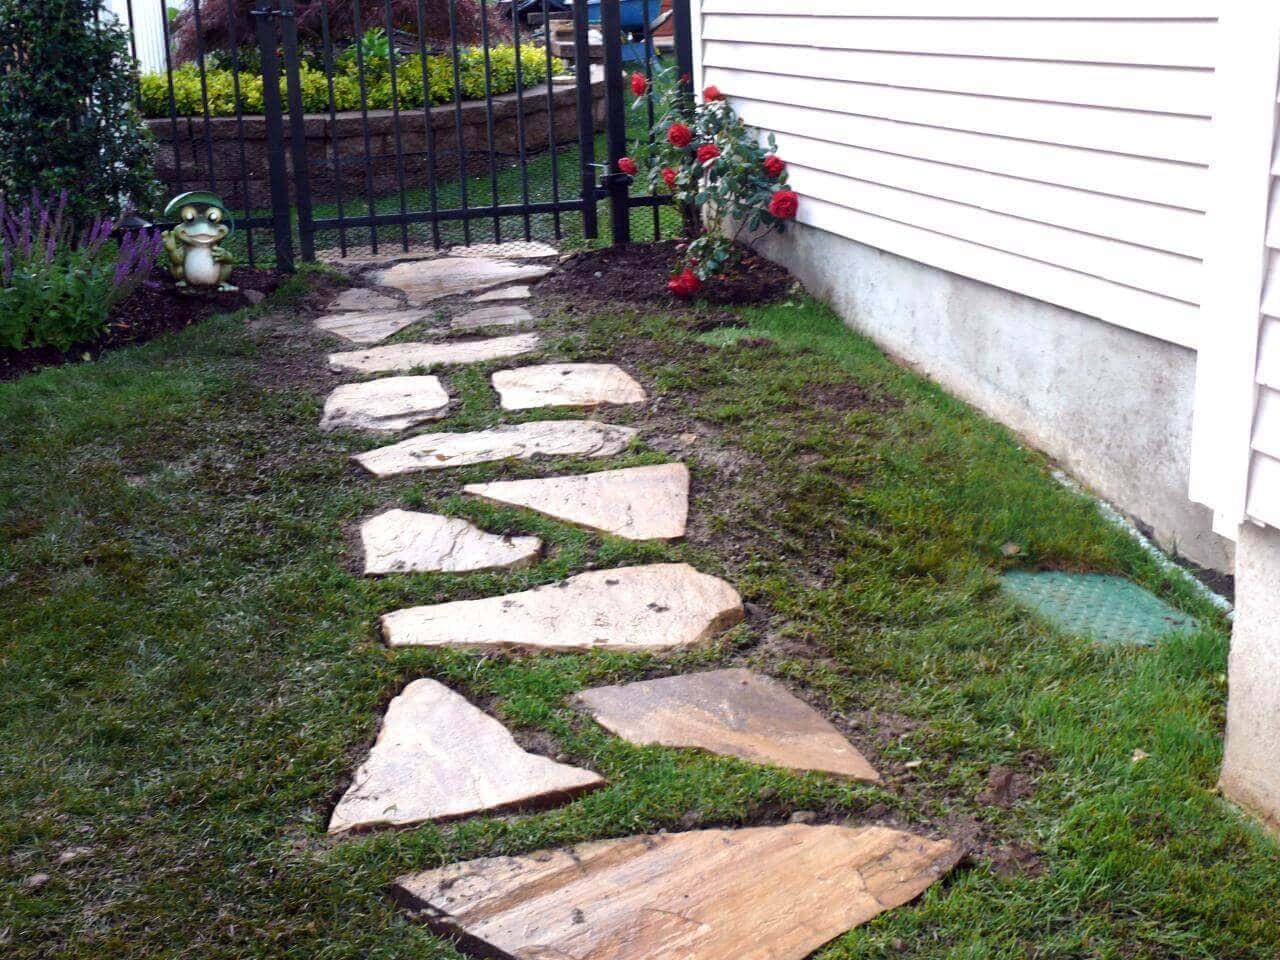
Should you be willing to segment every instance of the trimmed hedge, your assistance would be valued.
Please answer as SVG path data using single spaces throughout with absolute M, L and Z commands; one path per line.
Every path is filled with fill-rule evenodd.
M 172 72 L 174 108 L 179 116 L 201 116 L 206 95 L 210 116 L 230 116 L 236 113 L 237 89 L 232 70 L 207 67 L 203 88 L 199 66 L 188 62 Z M 395 98 L 402 109 L 424 106 L 423 60 L 415 54 L 395 64 L 396 95 L 393 99 L 391 71 L 383 64 L 380 69 L 366 63 L 366 104 L 369 109 L 390 109 Z M 484 99 L 486 66 L 483 48 L 472 48 L 459 54 L 458 69 L 462 100 Z M 493 46 L 489 51 L 490 90 L 495 96 L 516 90 L 516 51 L 514 45 Z M 427 55 L 426 72 L 431 102 L 435 105 L 454 101 L 454 65 L 451 55 Z M 330 110 L 330 80 L 324 71 L 304 64 L 299 69 L 304 110 L 321 114 Z M 170 116 L 169 75 L 158 73 L 141 77 L 141 97 L 144 115 L 153 118 Z M 341 112 L 362 109 L 359 81 L 354 69 L 334 73 L 332 80 L 333 108 Z M 526 87 L 542 84 L 548 76 L 545 48 L 524 44 L 520 51 L 521 80 Z M 238 85 L 238 104 L 245 115 L 263 112 L 263 76 L 241 72 Z M 552 75 L 565 72 L 562 60 L 551 58 Z M 285 83 L 281 79 L 281 92 L 285 97 Z

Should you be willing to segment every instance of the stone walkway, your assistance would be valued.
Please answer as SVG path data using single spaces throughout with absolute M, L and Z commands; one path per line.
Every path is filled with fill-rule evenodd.
M 477 860 L 400 878 L 394 894 L 433 928 L 484 955 L 509 958 L 606 956 L 620 960 L 800 960 L 835 936 L 917 896 L 956 864 L 958 846 L 889 828 L 793 825 L 630 837 L 524 856 Z M 379 290 L 355 287 L 336 298 L 316 329 L 364 348 L 328 356 L 335 373 L 400 375 L 343 384 L 325 402 L 322 428 L 396 434 L 448 416 L 451 400 L 439 378 L 415 371 L 495 360 L 522 361 L 492 376 L 497 408 L 507 411 L 645 404 L 650 397 L 629 372 L 611 364 L 527 363 L 544 345 L 536 330 L 496 336 L 458 336 L 499 328 L 536 328 L 529 283 L 551 272 L 546 262 L 500 260 L 465 253 L 397 263 L 369 275 Z M 670 652 L 706 644 L 744 618 L 743 602 L 732 585 L 685 564 L 665 563 L 592 571 L 524 592 L 390 611 L 381 618 L 387 645 L 486 650 Z M 526 752 L 499 721 L 434 679 L 411 682 L 391 703 L 374 745 L 333 812 L 328 830 L 335 834 L 563 803 L 606 782 L 598 773 Z M 839 730 L 778 682 L 750 671 L 731 668 L 580 691 L 571 702 L 609 731 L 633 743 L 699 749 L 744 761 L 875 783 L 879 774 Z M 459 492 L 612 536 L 641 541 L 683 538 L 689 510 L 689 472 L 681 462 L 571 475 L 465 485 Z M 497 461 L 568 456 L 603 458 L 620 454 L 636 440 L 637 430 L 594 420 L 534 420 L 485 430 L 420 434 L 351 458 L 378 478 Z M 392 508 L 365 519 L 360 532 L 366 576 L 507 569 L 537 563 L 543 546 L 539 538 L 499 536 L 462 519 Z M 440 338 L 375 346 L 414 325 Z

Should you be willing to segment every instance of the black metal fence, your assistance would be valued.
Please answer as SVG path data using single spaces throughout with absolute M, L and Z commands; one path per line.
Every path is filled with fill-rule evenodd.
M 666 60 L 690 72 L 689 0 L 262 0 L 248 9 L 237 0 L 187 0 L 176 17 L 169 16 L 169 0 L 131 0 L 126 10 L 144 68 L 139 100 L 156 140 L 156 172 L 171 194 L 202 188 L 223 196 L 236 219 L 239 251 L 250 264 L 292 268 L 294 261 L 450 246 L 544 241 L 580 243 L 598 238 L 604 220 L 614 242 L 663 237 L 680 221 L 665 195 L 647 195 L 616 167 L 632 138 L 649 135 L 654 111 L 632 110 L 624 75 L 635 70 L 651 77 Z

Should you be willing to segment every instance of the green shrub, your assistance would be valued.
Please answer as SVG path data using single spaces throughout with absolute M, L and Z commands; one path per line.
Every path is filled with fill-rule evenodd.
M 150 210 L 157 188 L 151 167 L 152 145 L 134 103 L 137 76 L 127 32 L 107 13 L 95 24 L 101 0 L 0 0 L 0 165 L 0 196 L 27 197 L 33 189 L 43 195 L 57 194 L 63 187 L 71 189 L 70 215 L 76 222 L 87 223 L 96 215 L 116 215 L 124 203 Z
M 232 71 L 208 65 L 202 88 L 200 67 L 189 62 L 172 71 L 173 108 L 178 116 L 202 116 L 206 96 L 210 116 L 234 116 L 237 100 Z M 396 94 L 394 98 L 389 67 L 384 61 L 379 69 L 377 59 L 365 63 L 366 105 L 371 109 L 388 109 L 396 104 L 403 109 L 420 108 L 424 105 L 423 59 L 415 54 L 397 62 L 395 74 Z M 304 111 L 329 112 L 331 104 L 330 81 L 323 70 L 302 63 L 298 72 Z M 432 104 L 448 103 L 454 99 L 454 73 L 452 56 L 441 54 L 426 57 L 427 84 Z M 485 58 L 482 48 L 461 51 L 457 64 L 463 99 L 482 99 L 485 94 Z M 516 51 L 513 44 L 493 46 L 488 59 L 492 94 L 508 93 L 516 89 Z M 340 112 L 361 108 L 360 86 L 353 58 L 332 76 L 332 107 Z M 141 77 L 142 110 L 149 118 L 170 116 L 170 77 L 161 73 Z M 524 86 L 536 86 L 548 78 L 545 49 L 525 44 L 520 51 L 521 79 Z M 239 78 L 239 107 L 244 114 L 262 113 L 262 76 L 242 71 Z M 552 57 L 552 74 L 564 73 L 564 64 Z M 281 82 L 282 99 L 286 96 L 285 83 Z

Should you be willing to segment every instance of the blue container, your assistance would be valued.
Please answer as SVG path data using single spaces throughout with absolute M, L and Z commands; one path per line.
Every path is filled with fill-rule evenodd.
M 645 0 L 620 0 L 620 26 L 625 31 L 643 31 L 645 24 Z M 587 0 L 589 22 L 598 24 L 601 20 L 601 6 L 602 0 Z M 647 0 L 651 19 L 657 17 L 661 11 L 662 5 L 661 0 Z

